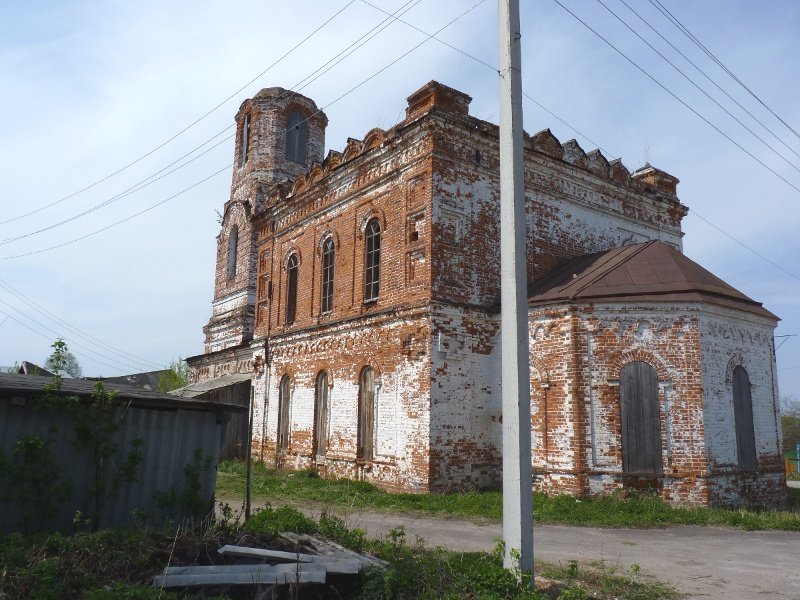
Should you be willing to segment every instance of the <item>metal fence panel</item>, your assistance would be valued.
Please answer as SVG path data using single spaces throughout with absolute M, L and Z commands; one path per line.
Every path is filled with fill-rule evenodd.
M 121 428 L 114 438 L 118 448 L 110 464 L 102 466 L 107 489 L 130 450 L 132 441 L 142 438 L 143 457 L 134 482 L 122 485 L 119 494 L 106 500 L 100 527 L 139 523 L 159 526 L 168 521 L 178 524 L 190 516 L 179 501 L 168 506 L 158 500 L 173 487 L 179 495 L 186 483 L 186 470 L 201 459 L 209 458 L 209 468 L 199 472 L 199 486 L 192 484 L 188 494 L 208 509 L 212 508 L 217 466 L 225 424 L 224 416 L 214 411 L 128 407 L 121 416 Z M 45 513 L 37 515 L 37 507 L 54 503 L 52 498 L 41 498 L 24 506 L 12 499 L 19 493 L 19 483 L 0 476 L 0 531 L 21 531 L 25 520 L 30 530 L 56 530 L 66 532 L 74 530 L 73 520 L 78 510 L 85 512 L 95 474 L 95 465 L 86 450 L 77 451 L 71 416 L 64 408 L 38 409 L 32 403 L 10 398 L 0 398 L 0 450 L 7 460 L 12 457 L 18 440 L 28 435 L 36 435 L 50 440 L 51 454 L 61 481 L 71 481 L 73 486 L 70 498 L 57 504 L 57 513 L 49 519 Z

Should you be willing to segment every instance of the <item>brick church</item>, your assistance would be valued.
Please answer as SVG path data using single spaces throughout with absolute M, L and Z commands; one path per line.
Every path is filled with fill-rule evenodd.
M 501 474 L 501 406 L 499 384 L 499 167 L 497 126 L 469 115 L 470 96 L 432 81 L 409 96 L 404 120 L 387 130 L 373 129 L 340 151 L 324 153 L 327 119 L 311 99 L 281 88 L 266 88 L 243 103 L 236 116 L 235 167 L 218 241 L 212 316 L 205 328 L 205 353 L 189 360 L 195 386 L 249 382 L 253 403 L 252 453 L 268 464 L 366 480 L 390 490 L 433 492 L 498 487 Z M 785 500 L 773 335 L 778 317 L 683 255 L 681 222 L 687 211 L 676 195 L 678 179 L 648 164 L 632 173 L 618 160 L 608 161 L 597 149 L 586 153 L 574 139 L 562 144 L 547 130 L 525 137 L 525 179 L 527 206 L 532 457 L 535 487 L 548 493 L 603 494 L 627 487 L 655 489 L 668 502 L 693 505 L 781 504 Z

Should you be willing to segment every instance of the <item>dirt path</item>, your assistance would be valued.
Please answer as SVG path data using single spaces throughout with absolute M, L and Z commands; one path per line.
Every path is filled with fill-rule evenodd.
M 800 600 L 800 533 L 772 531 L 749 532 L 736 529 L 688 526 L 677 526 L 664 529 L 611 529 L 549 525 L 536 525 L 534 532 L 535 558 L 547 562 L 564 564 L 573 559 L 586 562 L 602 561 L 628 571 L 632 564 L 639 564 L 643 573 L 672 585 L 687 598 L 742 600 L 769 598 Z M 323 509 L 343 517 L 350 526 L 363 528 L 372 536 L 381 536 L 394 527 L 403 525 L 408 536 L 421 536 L 431 545 L 464 551 L 490 550 L 501 536 L 501 525 L 493 520 L 478 521 L 396 513 L 350 510 L 306 502 L 300 503 L 276 502 L 272 504 L 291 504 L 310 515 L 318 516 Z

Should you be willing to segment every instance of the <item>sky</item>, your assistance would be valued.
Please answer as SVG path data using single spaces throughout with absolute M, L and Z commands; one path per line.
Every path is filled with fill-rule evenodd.
M 289 2 L 51 1 L 0 1 L 0 365 L 44 361 L 56 336 L 65 338 L 88 376 L 108 376 L 162 368 L 174 359 L 203 353 L 203 328 L 211 313 L 218 214 L 230 193 L 234 116 L 241 103 L 264 87 L 279 86 L 309 95 L 328 115 L 326 149 L 343 150 L 348 137 L 361 138 L 374 126 L 387 128 L 401 120 L 408 95 L 434 79 L 470 94 L 472 115 L 497 123 L 497 4 L 490 0 L 347 0 Z M 662 5 L 758 97 L 749 94 L 647 0 L 557 0 L 658 81 L 660 86 L 553 0 L 521 0 L 523 90 L 538 103 L 523 101 L 525 129 L 531 134 L 548 127 L 563 142 L 576 137 L 586 152 L 597 147 L 633 170 L 647 162 L 680 178 L 678 197 L 691 211 L 684 221 L 684 253 L 781 317 L 776 338 L 780 395 L 800 399 L 800 137 L 779 120 L 800 132 L 800 4 L 791 0 L 661 0 Z M 761 139 L 763 144 L 625 27 L 611 10 Z M 387 18 L 380 9 L 397 14 L 408 24 Z M 767 126 L 768 132 L 725 93 Z M 694 67 L 656 32 L 692 61 Z

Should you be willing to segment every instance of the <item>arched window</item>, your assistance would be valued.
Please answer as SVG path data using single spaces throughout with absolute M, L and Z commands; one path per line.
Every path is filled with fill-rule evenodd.
M 662 472 L 661 422 L 658 395 L 658 384 L 656 371 L 652 366 L 644 362 L 631 362 L 622 369 L 620 376 L 621 421 L 623 470 L 627 473 L 640 473 L 657 474 Z
M 297 299 L 298 271 L 299 261 L 296 254 L 292 254 L 287 261 L 287 283 L 286 302 L 285 321 L 288 326 L 294 323 L 296 317 Z
M 286 144 L 286 158 L 291 161 L 305 165 L 307 161 L 308 129 L 308 121 L 304 115 L 296 111 L 289 112 L 287 121 Z
M 329 396 L 328 375 L 326 371 L 321 371 L 316 378 L 313 447 L 313 455 L 317 457 L 324 457 L 326 453 L 328 430 L 328 414 Z
M 284 450 L 288 449 L 289 443 L 289 414 L 290 392 L 290 383 L 288 375 L 284 375 L 280 381 L 279 387 L 278 410 L 278 419 L 277 446 L 278 450 Z
M 240 166 L 245 164 L 247 162 L 249 155 L 249 141 L 251 125 L 250 115 L 249 113 L 244 116 L 241 133 L 240 144 Z
M 374 446 L 373 448 L 375 395 L 374 373 L 371 367 L 367 366 L 362 369 L 359 381 L 358 416 L 357 459 L 364 461 L 371 461 L 374 457 Z
M 229 233 L 228 242 L 227 271 L 227 279 L 230 280 L 236 276 L 237 268 L 238 242 L 238 226 L 234 226 Z
M 750 380 L 747 371 L 741 366 L 736 366 L 733 371 L 733 401 L 738 461 L 739 468 L 743 470 L 755 470 L 757 466 L 757 457 L 756 453 Z
M 379 219 L 371 219 L 367 225 L 365 233 L 365 279 L 364 298 L 365 302 L 374 301 L 378 299 L 380 284 L 380 266 L 381 244 L 381 229 Z
M 334 276 L 335 262 L 335 245 L 332 237 L 330 237 L 323 243 L 322 256 L 321 289 L 321 312 L 326 313 L 331 312 L 333 308 Z

